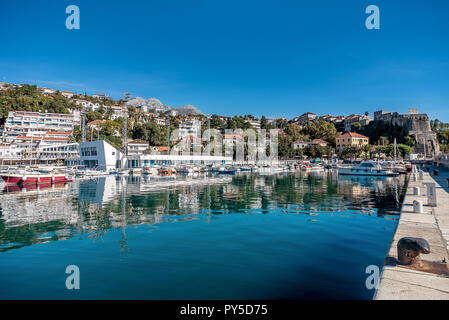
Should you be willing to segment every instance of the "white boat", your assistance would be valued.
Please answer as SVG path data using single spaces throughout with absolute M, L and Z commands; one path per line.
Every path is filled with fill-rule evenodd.
M 130 170 L 130 174 L 135 175 L 141 175 L 142 173 L 142 169 L 138 168 L 134 168 Z
M 378 162 L 372 161 L 363 161 L 358 165 L 346 167 L 338 167 L 338 171 L 339 175 L 349 175 L 370 176 L 395 176 L 399 175 L 391 170 L 382 168 Z
M 314 172 L 324 172 L 324 167 L 321 165 L 313 164 L 309 170 L 309 171 Z

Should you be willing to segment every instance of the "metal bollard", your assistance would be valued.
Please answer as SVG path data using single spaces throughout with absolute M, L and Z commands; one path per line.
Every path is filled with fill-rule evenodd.
M 417 181 L 417 175 L 418 174 L 414 173 L 412 175 L 412 181 L 415 182 Z
M 417 266 L 421 265 L 421 259 L 420 254 L 430 254 L 430 247 L 428 243 L 425 239 L 419 238 L 409 237 L 405 237 L 400 239 L 397 246 L 398 254 L 398 262 L 403 265 L 408 265 Z
M 414 214 L 415 213 L 423 213 L 423 205 L 422 201 L 418 200 L 414 200 L 413 203 Z
M 437 206 L 436 191 L 435 183 L 426 183 L 427 191 L 427 203 L 428 205 L 433 207 Z
M 417 196 L 420 196 L 420 188 L 416 186 L 414 187 L 413 188 L 413 194 Z

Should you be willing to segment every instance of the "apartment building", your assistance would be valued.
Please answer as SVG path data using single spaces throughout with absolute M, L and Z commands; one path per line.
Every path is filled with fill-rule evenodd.
M 9 144 L 14 143 L 18 140 L 44 140 L 63 143 L 67 142 L 70 135 L 72 134 L 74 126 L 74 114 L 68 114 L 42 113 L 21 111 L 10 111 L 6 120 L 3 132 L 3 142 Z
M 183 121 L 179 126 L 178 131 L 179 129 L 178 137 L 182 139 L 183 138 L 187 136 L 192 135 L 196 137 L 199 137 L 201 133 L 201 121 L 200 121 L 196 119 L 190 119 Z

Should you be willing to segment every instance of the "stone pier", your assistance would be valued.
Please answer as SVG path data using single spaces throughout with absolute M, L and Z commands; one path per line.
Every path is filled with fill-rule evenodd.
M 434 300 L 449 299 L 449 271 L 448 267 L 449 235 L 449 190 L 446 179 L 449 178 L 449 172 L 442 172 L 441 168 L 438 176 L 432 176 L 433 168 L 428 172 L 424 172 L 423 179 L 416 181 L 410 176 L 409 184 L 402 208 L 400 217 L 394 237 L 383 268 L 379 287 L 374 298 L 378 300 Z M 414 237 L 426 239 L 430 246 L 430 254 L 421 254 L 424 267 L 418 268 L 399 265 L 397 259 L 397 242 L 404 237 Z M 425 185 L 428 181 L 436 184 L 437 206 L 432 207 L 427 204 L 427 191 Z M 415 199 L 423 202 L 423 213 L 415 213 L 413 206 Z M 414 195 L 414 187 L 420 187 L 420 195 Z

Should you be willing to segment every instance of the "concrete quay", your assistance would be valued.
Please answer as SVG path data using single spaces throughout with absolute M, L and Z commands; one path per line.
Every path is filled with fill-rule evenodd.
M 449 178 L 449 172 L 436 168 L 440 171 L 437 176 L 431 175 L 434 168 L 430 168 L 430 172 L 423 172 L 423 180 L 414 181 L 413 176 L 411 175 L 396 231 L 383 268 L 379 286 L 373 299 L 380 300 L 449 300 L 449 270 L 448 266 L 449 258 L 448 254 L 449 248 L 449 190 L 446 179 Z M 426 239 L 430 246 L 430 254 L 420 254 L 425 267 L 420 269 L 399 265 L 397 259 L 397 242 L 404 237 L 414 237 Z M 427 192 L 425 183 L 436 183 L 437 205 L 432 207 L 427 204 Z M 414 213 L 413 200 L 421 200 L 423 204 L 423 213 Z M 420 187 L 420 195 L 414 195 L 414 187 Z

